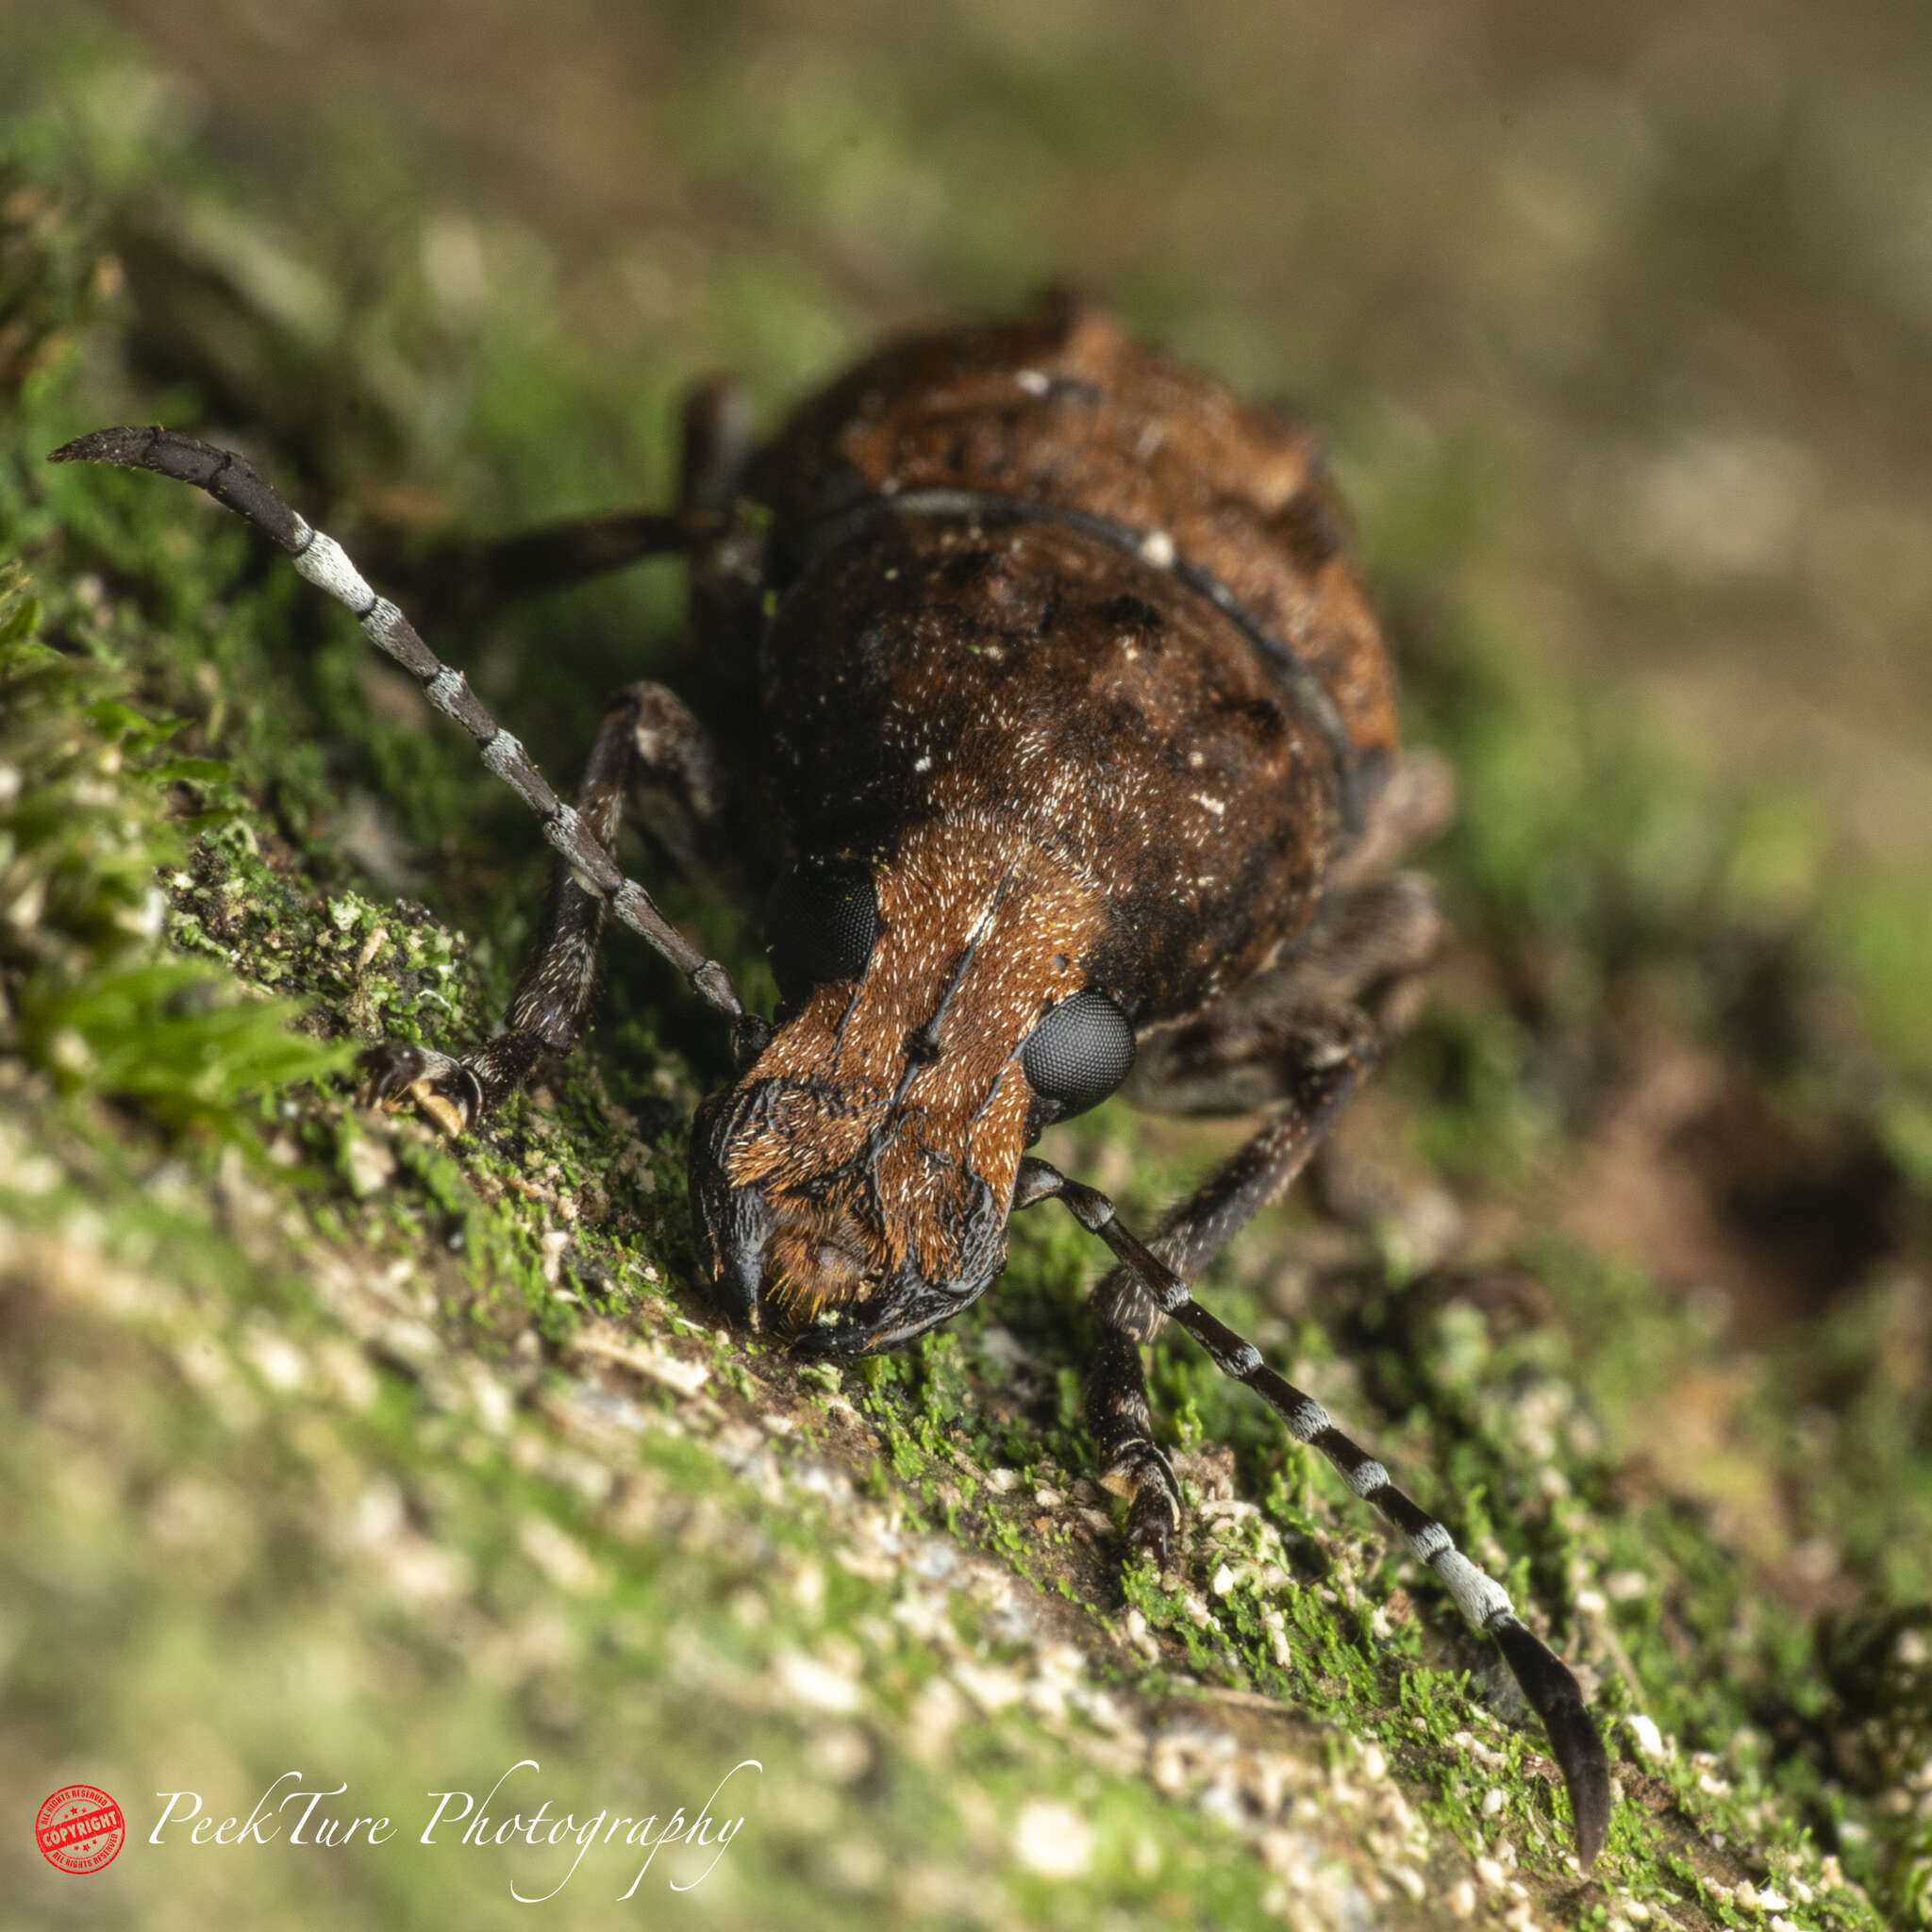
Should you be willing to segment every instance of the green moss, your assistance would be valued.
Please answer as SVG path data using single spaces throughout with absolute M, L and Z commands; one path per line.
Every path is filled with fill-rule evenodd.
M 185 858 L 185 840 L 169 816 L 169 788 L 225 789 L 226 770 L 213 761 L 165 757 L 176 722 L 153 723 L 125 702 L 125 678 L 102 664 L 64 656 L 34 641 L 41 608 L 25 594 L 17 566 L 0 590 L 0 858 L 7 906 L 8 1029 L 12 1049 L 64 1094 L 96 1096 L 132 1105 L 170 1131 L 254 1146 L 244 1105 L 338 1070 L 345 1057 L 291 1029 L 300 1010 L 289 1002 L 252 998 L 229 974 L 163 952 L 163 877 Z

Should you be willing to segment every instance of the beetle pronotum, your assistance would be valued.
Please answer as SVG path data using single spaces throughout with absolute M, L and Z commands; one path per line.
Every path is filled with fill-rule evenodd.
M 391 1042 L 364 1058 L 378 1096 L 409 1095 L 454 1132 L 473 1124 L 587 1024 L 606 913 L 644 937 L 729 1025 L 736 1079 L 697 1112 L 690 1159 L 693 1215 L 720 1304 L 813 1356 L 855 1355 L 911 1338 L 974 1301 L 1003 1268 L 1010 1213 L 1057 1198 L 1108 1245 L 1117 1264 L 1099 1285 L 1088 1412 L 1107 1485 L 1128 1498 L 1128 1543 L 1165 1564 L 1180 1522 L 1180 1490 L 1153 1432 L 1140 1347 L 1172 1318 L 1336 1468 L 1498 1646 L 1552 1740 L 1586 1866 L 1602 1847 L 1611 1802 L 1606 1753 L 1574 1676 L 1436 1519 L 1186 1286 L 1293 1178 L 1375 1060 L 1399 992 L 1430 959 L 1440 931 L 1426 882 L 1386 868 L 1441 811 L 1426 768 L 1398 758 L 1392 673 L 1304 425 L 1127 341 L 1105 312 L 1063 300 L 1026 321 L 907 341 L 860 364 L 754 449 L 736 391 L 715 384 L 692 399 L 677 510 L 601 518 L 475 552 L 472 575 L 504 591 L 557 584 L 666 550 L 689 557 L 706 666 L 752 748 L 763 809 L 734 808 L 696 716 L 663 685 L 633 685 L 606 716 L 575 803 L 565 803 L 410 623 L 241 458 L 166 429 L 105 429 L 55 455 L 154 470 L 202 488 L 274 540 L 478 743 L 484 762 L 528 803 L 558 856 L 547 922 L 501 1033 L 466 1057 Z M 1094 1104 L 1127 1080 L 1141 1103 L 1198 1113 L 1271 1109 L 1258 1131 L 1143 1243 L 1106 1197 L 1025 1152 L 1047 1124 Z M 673 852 L 764 857 L 777 874 L 767 922 L 783 998 L 774 1024 L 745 1009 L 725 969 L 677 932 L 611 856 L 627 793 L 650 790 Z

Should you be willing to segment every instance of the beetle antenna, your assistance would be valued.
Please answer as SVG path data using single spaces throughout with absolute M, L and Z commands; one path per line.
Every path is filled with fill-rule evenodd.
M 200 488 L 288 552 L 299 575 L 349 608 L 373 644 L 412 675 L 431 706 L 458 724 L 476 741 L 485 765 L 520 795 L 538 816 L 546 841 L 560 854 L 581 890 L 608 902 L 613 913 L 678 969 L 700 999 L 732 1022 L 735 1045 L 763 1029 L 765 1022 L 747 1014 L 726 969 L 692 944 L 665 919 L 643 888 L 625 874 L 571 805 L 558 797 L 517 739 L 500 726 L 470 689 L 463 674 L 441 662 L 394 603 L 376 595 L 335 539 L 311 527 L 241 455 L 159 426 L 106 428 L 69 442 L 50 455 L 51 462 L 88 461 L 147 470 Z
M 1267 1366 L 1257 1348 L 1201 1307 L 1180 1277 L 1121 1224 L 1112 1200 L 1030 1156 L 1022 1161 L 1016 1182 L 1014 1210 L 1057 1197 L 1147 1286 L 1160 1308 L 1197 1340 L 1222 1372 L 1250 1387 L 1274 1409 L 1295 1440 L 1323 1453 L 1356 1495 L 1375 1507 L 1399 1533 L 1412 1555 L 1435 1571 L 1470 1624 L 1494 1639 L 1527 1700 L 1541 1720 L 1571 1798 L 1578 1855 L 1586 1870 L 1592 1865 L 1606 1839 L 1610 1808 L 1609 1771 L 1605 1748 L 1573 1673 L 1519 1618 L 1506 1591 L 1457 1549 L 1448 1529 L 1393 1484 L 1385 1466 L 1335 1427 L 1325 1407 Z

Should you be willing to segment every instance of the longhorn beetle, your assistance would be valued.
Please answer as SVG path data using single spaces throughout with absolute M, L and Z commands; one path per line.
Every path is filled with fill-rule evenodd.
M 463 1058 L 393 1041 L 364 1057 L 375 1095 L 412 1098 L 452 1133 L 473 1126 L 551 1054 L 573 1050 L 588 1019 L 607 912 L 646 939 L 728 1024 L 736 1080 L 697 1110 L 689 1158 L 693 1220 L 719 1304 L 808 1357 L 853 1356 L 908 1341 L 972 1304 L 1002 1270 L 1009 1214 L 1058 1198 L 1116 1257 L 1097 1291 L 1088 1413 L 1106 1484 L 1128 1499 L 1127 1542 L 1165 1566 L 1181 1519 L 1177 1482 L 1154 1435 L 1140 1349 L 1172 1318 L 1375 1507 L 1502 1654 L 1550 1736 L 1586 1867 L 1603 1845 L 1611 1800 L 1606 1753 L 1572 1673 L 1519 1619 L 1508 1597 L 1328 1414 L 1193 1299 L 1187 1285 L 1298 1172 L 1366 1074 L 1441 930 L 1426 881 L 1387 868 L 1442 810 L 1427 764 L 1398 758 L 1392 672 L 1306 425 L 1128 340 L 1105 311 L 1060 297 L 1015 324 L 948 331 L 890 345 L 803 406 L 771 441 L 755 446 L 740 391 L 713 383 L 687 405 L 679 507 L 601 518 L 477 549 L 468 588 L 508 592 L 565 583 L 653 553 L 688 557 L 705 671 L 756 777 L 733 808 L 694 711 L 661 684 L 632 685 L 607 713 L 572 805 L 328 536 L 311 527 L 240 457 L 164 429 L 104 429 L 54 455 L 153 470 L 202 488 L 278 543 L 478 743 L 484 762 L 529 804 L 558 855 L 547 918 L 501 1033 Z M 1201 1113 L 1272 1108 L 1259 1131 L 1142 1243 L 1102 1194 L 1026 1153 L 1042 1130 L 1123 1087 L 1145 1105 Z M 745 1009 L 725 969 L 675 930 L 611 856 L 627 797 L 647 807 L 674 857 L 775 860 L 766 929 L 782 998 L 774 1024 Z

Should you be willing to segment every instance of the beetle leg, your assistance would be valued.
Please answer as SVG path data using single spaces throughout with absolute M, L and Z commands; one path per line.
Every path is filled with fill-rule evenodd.
M 1087 1420 L 1098 1453 L 1102 1486 L 1128 1499 L 1126 1535 L 1130 1549 L 1150 1558 L 1159 1570 L 1170 1567 L 1182 1515 L 1181 1494 L 1167 1453 L 1155 1441 L 1141 1344 L 1153 1340 L 1163 1318 L 1135 1277 L 1125 1270 L 1115 1270 L 1095 1292 L 1094 1310 L 1100 1324 L 1100 1338 L 1088 1374 Z
M 553 866 L 549 903 L 538 942 L 512 997 L 504 1030 L 461 1060 L 403 1041 L 388 1041 L 360 1057 L 372 1098 L 378 1101 L 408 1094 L 449 1132 L 466 1131 L 523 1084 L 541 1058 L 573 1052 L 593 1008 L 606 900 L 579 886 L 570 866 L 559 858 Z M 606 852 L 615 847 L 626 795 L 647 790 L 658 808 L 652 825 L 677 859 L 691 859 L 705 831 L 717 824 L 722 800 L 715 758 L 700 724 L 675 695 L 660 684 L 641 683 L 629 687 L 600 725 L 574 805 L 581 820 Z
M 1342 1008 L 1281 1015 L 1258 1052 L 1245 1028 L 1240 1041 L 1257 1056 L 1252 1064 L 1258 1099 L 1287 1104 L 1191 1197 L 1168 1214 L 1151 1246 L 1164 1264 L 1196 1276 L 1248 1220 L 1292 1181 L 1373 1064 L 1377 1037 L 1363 1014 Z M 1087 1417 L 1098 1452 L 1103 1485 L 1129 1498 L 1128 1543 L 1166 1567 L 1180 1523 L 1181 1500 L 1167 1457 L 1154 1441 L 1140 1344 L 1153 1341 L 1163 1323 L 1162 1311 L 1131 1268 L 1118 1267 L 1095 1290 L 1093 1307 L 1102 1336 L 1089 1376 Z M 1222 1081 L 1252 1070 L 1239 1063 L 1196 1073 Z
M 1324 1407 L 1267 1365 L 1257 1348 L 1197 1304 L 1175 1267 L 1197 1273 L 1199 1257 L 1224 1245 L 1231 1212 L 1237 1226 L 1254 1211 L 1256 1192 L 1270 1180 L 1263 1200 L 1297 1171 L 1366 1070 L 1366 1062 L 1343 1051 L 1316 1081 L 1308 1104 L 1291 1103 L 1280 1124 L 1273 1122 L 1190 1202 L 1153 1250 L 1122 1225 L 1111 1200 L 1030 1156 L 1023 1160 L 1016 1184 L 1014 1208 L 1058 1197 L 1106 1244 L 1146 1291 L 1152 1310 L 1176 1321 L 1199 1342 L 1223 1373 L 1253 1389 L 1274 1409 L 1295 1439 L 1325 1456 L 1355 1494 L 1375 1507 L 1400 1535 L 1412 1555 L 1435 1571 L 1470 1624 L 1493 1639 L 1544 1727 L 1570 1794 L 1579 1856 L 1586 1868 L 1593 1862 L 1607 1832 L 1610 1801 L 1607 1757 L 1573 1673 L 1519 1618 L 1507 1592 L 1457 1548 L 1449 1530 L 1393 1484 L 1385 1466 L 1336 1427 Z M 1274 1151 L 1254 1158 L 1272 1136 Z
M 1291 957 L 1222 1004 L 1228 1012 L 1267 1008 L 1278 1012 L 1315 1008 L 1355 1007 L 1370 1014 L 1384 1040 L 1407 1029 L 1419 1009 L 1424 972 L 1438 961 L 1447 935 L 1433 880 L 1419 873 L 1399 873 L 1332 890 L 1317 922 Z
M 682 508 L 670 511 L 617 510 L 547 525 L 508 537 L 441 547 L 413 570 L 410 580 L 426 585 L 437 601 L 465 617 L 480 614 L 509 599 L 562 589 L 609 574 L 652 557 L 690 555 L 720 540 L 729 525 L 725 511 L 706 508 Z
M 1331 885 L 1349 886 L 1397 864 L 1447 829 L 1455 815 L 1457 792 L 1454 772 L 1447 759 L 1435 750 L 1412 748 L 1403 753 L 1368 809 L 1361 834 L 1339 859 L 1331 875 Z
M 1384 1039 L 1408 1024 L 1421 990 L 1421 974 L 1440 952 L 1444 932 L 1431 882 L 1418 874 L 1374 879 L 1336 893 L 1289 959 L 1236 989 L 1197 1018 L 1143 1041 L 1124 1094 L 1141 1107 L 1162 1112 L 1212 1115 L 1251 1111 L 1292 1093 L 1302 1075 L 1312 1015 L 1359 1009 L 1371 1014 Z
M 396 556 L 386 555 L 379 531 L 369 541 L 379 568 L 453 619 L 469 622 L 510 599 L 568 588 L 658 556 L 685 556 L 711 596 L 724 590 L 742 602 L 746 575 L 756 575 L 762 547 L 756 532 L 734 519 L 734 503 L 754 436 L 749 394 L 735 382 L 716 377 L 691 389 L 683 407 L 677 508 L 670 511 L 625 510 L 603 512 L 494 539 L 444 541 L 421 553 L 398 546 Z
M 732 550 L 732 507 L 754 438 L 749 392 L 729 378 L 714 378 L 691 389 L 682 409 L 678 507 L 670 512 L 615 511 L 546 526 L 516 536 L 462 547 L 435 566 L 441 576 L 459 583 L 465 609 L 481 609 L 510 597 L 534 594 L 576 584 L 659 555 L 684 555 L 715 575 L 721 550 Z
M 741 383 L 728 376 L 714 376 L 695 384 L 685 395 L 680 421 L 679 505 L 687 509 L 728 509 L 739 491 L 755 441 L 754 410 L 750 393 Z
M 294 511 L 243 458 L 178 433 L 158 428 L 116 427 L 77 439 L 53 453 L 52 461 L 90 460 L 150 470 L 203 489 L 290 553 L 300 575 L 350 609 L 371 641 L 417 678 L 428 702 L 473 735 L 486 765 L 523 797 L 541 821 L 542 831 L 584 891 L 608 903 L 615 915 L 677 967 L 696 994 L 731 1023 L 736 1056 L 746 1065 L 770 1035 L 765 1022 L 746 1012 L 724 966 L 708 958 L 668 923 L 643 888 L 625 876 L 576 811 L 557 797 L 515 737 L 501 728 L 458 672 L 440 662 L 395 604 L 377 596 L 339 544 Z

